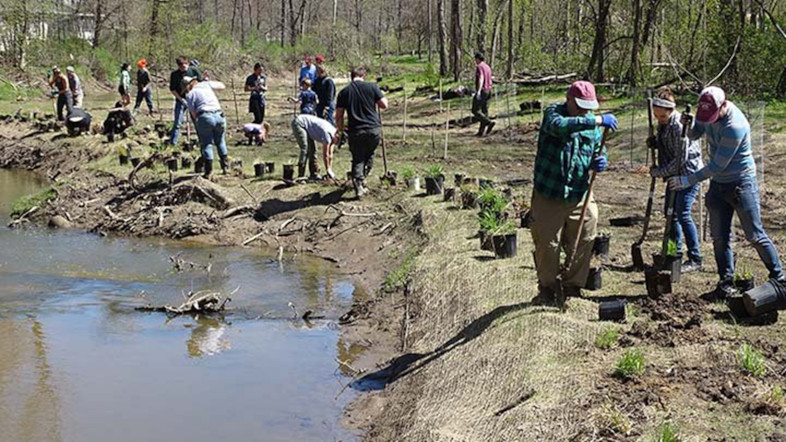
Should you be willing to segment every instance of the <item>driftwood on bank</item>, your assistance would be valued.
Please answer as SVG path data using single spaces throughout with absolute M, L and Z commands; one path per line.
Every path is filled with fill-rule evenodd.
M 181 305 L 176 307 L 171 305 L 155 306 L 150 305 L 146 306 L 138 307 L 134 310 L 146 312 L 162 312 L 171 315 L 196 314 L 206 314 L 219 313 L 225 311 L 226 304 L 232 300 L 230 296 L 236 293 L 240 289 L 238 288 L 225 297 L 217 292 L 192 292 L 185 296 L 185 300 Z
M 579 76 L 577 73 L 567 73 L 569 74 L 555 75 L 549 75 L 541 77 L 537 77 L 529 76 L 516 78 L 510 81 L 519 85 L 532 86 L 566 82 Z

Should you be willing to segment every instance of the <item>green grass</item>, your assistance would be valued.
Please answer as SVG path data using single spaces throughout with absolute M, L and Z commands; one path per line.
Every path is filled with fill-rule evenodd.
M 598 335 L 595 340 L 595 346 L 600 349 L 610 349 L 616 346 L 620 335 L 618 329 L 610 328 L 605 330 Z
M 55 190 L 51 186 L 38 193 L 22 197 L 18 199 L 12 204 L 11 213 L 11 217 L 17 217 L 27 212 L 34 207 L 43 207 L 47 202 L 55 197 Z
M 618 362 L 614 373 L 617 377 L 629 379 L 641 376 L 643 374 L 645 367 L 645 360 L 642 350 L 633 348 L 635 349 L 627 349 Z
M 416 254 L 415 249 L 408 251 L 406 255 L 399 266 L 389 273 L 387 275 L 383 283 L 383 290 L 387 292 L 392 292 L 404 286 L 409 278 L 414 266 Z
M 741 345 L 737 352 L 738 361 L 743 370 L 754 377 L 761 377 L 765 374 L 767 369 L 766 364 L 766 360 L 762 354 L 754 349 L 751 345 L 746 343 L 746 344 Z
M 675 425 L 668 421 L 666 421 L 658 428 L 656 436 L 654 440 L 658 442 L 679 442 L 680 440 L 678 429 Z

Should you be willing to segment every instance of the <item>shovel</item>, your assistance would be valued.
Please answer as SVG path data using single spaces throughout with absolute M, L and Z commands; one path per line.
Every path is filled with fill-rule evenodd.
M 646 207 L 644 224 L 642 234 L 640 238 L 636 242 L 631 245 L 631 252 L 634 269 L 639 271 L 644 270 L 644 262 L 641 247 L 646 238 L 650 222 L 656 184 L 656 177 L 652 177 L 650 185 L 647 203 Z M 649 132 L 650 137 L 654 136 L 653 113 L 653 102 L 652 98 L 648 98 L 648 110 Z M 652 157 L 652 166 L 656 167 L 656 152 L 653 148 Z
M 394 186 L 396 185 L 396 180 L 397 176 L 396 172 L 388 170 L 386 155 L 386 145 L 385 141 L 384 132 L 382 128 L 382 118 L 381 113 L 378 109 L 378 114 L 380 121 L 380 126 L 381 144 L 383 161 L 384 173 L 380 178 L 383 183 L 387 182 L 389 185 Z
M 663 263 L 662 267 L 664 267 L 667 260 L 669 242 L 672 232 L 672 227 L 674 216 L 674 209 L 676 198 L 676 191 L 670 191 L 669 198 L 667 204 L 666 223 L 662 240 L 662 248 L 661 255 Z M 688 129 L 692 124 L 692 116 L 690 115 L 691 109 L 690 105 L 686 106 L 685 116 L 688 117 L 689 122 L 683 126 L 682 131 L 683 144 L 682 144 L 680 152 L 680 158 L 684 158 L 685 153 L 687 150 L 687 145 L 690 141 L 687 136 Z
M 574 265 L 576 252 L 579 246 L 584 222 L 590 199 L 593 190 L 596 177 L 596 172 L 593 168 L 590 175 L 590 179 L 588 188 L 582 208 L 575 240 L 573 247 L 566 256 L 566 260 L 557 279 L 557 303 L 562 311 L 565 307 L 566 297 L 562 286 L 562 282 L 567 274 Z M 605 146 L 608 130 L 608 128 L 604 128 L 601 143 L 600 151 L 602 152 Z

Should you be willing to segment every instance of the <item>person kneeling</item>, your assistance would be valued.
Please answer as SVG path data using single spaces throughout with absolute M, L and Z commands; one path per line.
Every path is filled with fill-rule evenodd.
M 70 136 L 77 136 L 84 132 L 89 132 L 92 119 L 91 115 L 82 109 L 76 107 L 67 115 L 65 125 Z
M 263 124 L 248 123 L 243 126 L 243 131 L 245 136 L 248 140 L 248 144 L 251 145 L 255 143 L 259 146 L 266 142 L 268 134 L 270 130 L 270 124 L 266 122 L 262 123 Z

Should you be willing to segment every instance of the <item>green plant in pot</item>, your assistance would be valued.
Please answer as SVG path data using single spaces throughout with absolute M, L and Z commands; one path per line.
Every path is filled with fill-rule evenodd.
M 460 187 L 461 197 L 461 205 L 462 209 L 473 209 L 477 207 L 478 203 L 478 194 L 477 190 L 473 185 L 465 184 Z
M 429 167 L 426 172 L 426 189 L 427 195 L 437 195 L 442 193 L 444 185 L 444 170 L 442 166 L 438 164 Z
M 498 219 L 498 226 L 492 237 L 492 242 L 496 258 L 507 258 L 516 256 L 517 252 L 517 238 L 515 224 L 511 221 L 506 219 L 504 220 Z
M 740 269 L 735 273 L 734 280 L 734 284 L 736 288 L 743 292 L 753 289 L 755 285 L 755 280 L 754 276 L 746 266 L 740 266 Z
M 492 237 L 500 228 L 500 220 L 496 213 L 487 210 L 485 211 L 481 211 L 479 215 L 479 235 L 482 250 L 493 250 Z
M 489 210 L 496 213 L 501 217 L 504 211 L 509 204 L 506 198 L 499 192 L 492 188 L 489 187 L 479 190 L 477 201 L 481 211 Z
M 404 166 L 401 171 L 401 176 L 404 181 L 407 185 L 410 190 L 420 191 L 420 179 L 417 175 L 416 171 L 413 167 L 409 166 Z

